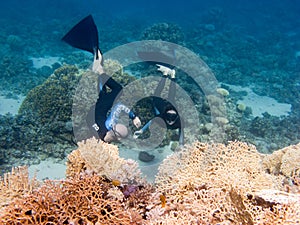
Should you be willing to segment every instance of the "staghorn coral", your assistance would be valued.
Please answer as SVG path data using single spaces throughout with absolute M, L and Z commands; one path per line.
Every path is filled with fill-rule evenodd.
M 39 184 L 35 178 L 29 180 L 28 172 L 28 168 L 25 166 L 21 167 L 12 168 L 12 169 L 10 173 L 5 173 L 2 178 L 1 176 L 0 179 L 0 201 L 1 199 L 0 208 L 0 213 L 2 208 L 6 206 L 14 199 L 12 198 L 21 197 L 27 194 L 31 193 L 34 188 L 38 187 Z

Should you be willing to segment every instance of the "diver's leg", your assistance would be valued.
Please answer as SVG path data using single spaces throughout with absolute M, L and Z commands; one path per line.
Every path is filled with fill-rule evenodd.
M 168 79 L 164 76 L 165 77 L 162 77 L 158 84 L 158 85 L 154 93 L 154 98 L 153 96 L 152 101 L 154 112 L 156 116 L 163 112 L 162 111 L 164 107 L 164 101 L 162 101 L 161 96 L 162 91 L 165 85 L 166 79 Z
M 108 112 L 112 106 L 115 100 L 118 95 L 122 90 L 122 86 L 112 78 L 109 76 L 105 74 L 101 74 L 99 77 L 98 81 L 99 93 L 96 105 L 96 109 L 100 110 L 104 112 L 104 111 Z M 107 87 L 110 88 L 110 91 L 107 90 Z
M 176 85 L 175 78 L 172 78 L 170 82 L 170 85 L 168 95 L 168 99 L 170 102 L 174 102 L 175 101 L 176 89 Z
M 158 87 L 157 85 L 156 89 L 154 93 L 154 96 L 159 97 L 160 97 L 163 89 L 165 85 L 166 79 L 168 79 L 164 76 L 165 77 L 162 77 L 158 84 Z

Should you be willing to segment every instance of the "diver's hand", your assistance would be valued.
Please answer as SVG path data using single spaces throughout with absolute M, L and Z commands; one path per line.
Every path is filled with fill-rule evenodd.
M 136 128 L 139 128 L 141 126 L 141 122 L 139 118 L 140 117 L 136 117 L 133 119 L 133 123 Z
M 143 130 L 141 129 L 139 130 L 134 132 L 133 138 L 136 139 L 143 133 Z
M 97 52 L 98 53 L 94 55 L 94 59 L 92 69 L 92 71 L 97 73 L 102 74 L 104 73 L 104 70 L 101 64 L 102 60 L 102 55 L 99 49 Z M 98 54 L 98 58 L 97 60 L 97 56 Z
M 171 69 L 167 67 L 162 65 L 156 64 L 158 67 L 158 71 L 162 72 L 164 76 L 165 75 L 166 76 L 170 75 L 172 77 L 170 78 L 175 78 L 175 70 L 173 69 Z

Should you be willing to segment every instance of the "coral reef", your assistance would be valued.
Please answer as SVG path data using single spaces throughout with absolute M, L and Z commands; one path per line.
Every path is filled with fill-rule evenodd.
M 167 205 L 164 210 L 157 214 L 157 206 L 152 208 L 149 213 L 151 217 L 156 219 L 157 223 L 153 224 L 169 224 L 161 222 L 170 217 L 174 220 L 173 215 L 176 214 L 180 218 L 186 218 L 186 212 L 191 216 L 187 217 L 195 224 L 216 224 L 220 223 L 247 224 L 259 224 L 261 221 L 264 224 L 294 224 L 297 220 L 297 214 L 300 210 L 299 199 L 299 186 L 296 187 L 297 192 L 296 199 L 293 194 L 284 192 L 285 187 L 282 184 L 285 178 L 283 175 L 272 175 L 266 172 L 261 162 L 265 156 L 257 152 L 254 146 L 239 142 L 232 142 L 226 146 L 222 144 L 209 144 L 196 143 L 192 146 L 187 148 L 182 152 L 176 153 L 168 158 L 160 167 L 159 173 L 156 179 L 157 191 L 166 195 Z M 281 194 L 274 198 L 277 199 L 284 196 L 287 201 L 281 205 L 279 201 L 270 200 L 266 194 L 261 194 L 260 190 L 268 190 L 266 193 L 276 192 Z M 286 223 L 286 218 L 292 216 L 294 220 L 290 223 Z M 297 184 L 291 184 L 293 187 Z
M 16 51 L 20 49 L 22 49 L 23 45 L 24 47 L 24 43 L 23 41 L 19 36 L 15 35 L 9 35 L 7 38 L 7 43 L 9 46 L 11 50 L 15 50 Z
M 258 153 L 255 146 L 240 142 L 232 142 L 227 145 L 221 144 L 206 144 L 197 142 L 170 156 L 161 164 L 154 185 L 148 184 L 141 178 L 136 162 L 123 159 L 118 156 L 118 148 L 113 145 L 104 143 L 95 139 L 91 139 L 79 143 L 79 147 L 68 156 L 67 179 L 60 181 L 45 181 L 43 185 L 28 192 L 29 194 L 16 197 L 9 204 L 2 208 L 0 221 L 5 224 L 150 224 L 271 224 L 298 224 L 300 209 L 300 187 L 299 164 L 293 162 L 292 158 L 299 157 L 299 144 L 295 146 L 290 146 L 271 155 L 265 155 Z M 276 170 L 270 170 L 282 164 L 281 174 Z M 291 182 L 285 183 L 286 178 Z M 26 175 L 20 179 L 26 179 Z
M 175 24 L 163 23 L 157 23 L 147 28 L 143 31 L 141 39 L 144 40 L 159 40 L 171 42 L 178 44 L 179 44 L 183 43 L 184 39 L 184 34 L 180 27 L 179 26 Z
M 119 157 L 118 147 L 116 145 L 108 144 L 98 139 L 92 138 L 78 143 L 78 149 L 73 151 L 68 157 L 67 167 L 67 171 L 66 173 L 67 177 L 72 177 L 81 172 L 87 171 L 91 171 L 95 172 L 98 176 L 104 176 L 112 180 L 118 180 L 122 183 L 139 183 L 141 184 L 145 182 L 141 178 L 141 173 L 136 162 L 130 159 L 126 160 Z
M 18 197 L 22 197 L 26 194 L 32 193 L 31 192 L 31 191 L 39 186 L 39 182 L 34 178 L 29 180 L 28 172 L 28 168 L 25 166 L 21 166 L 23 167 L 12 168 L 11 172 L 7 173 L 4 174 L 3 177 L 0 177 L 0 201 L 1 199 L 0 208 L 0 213 L 3 208 L 8 205 L 13 199 Z
M 78 82 L 80 77 L 78 73 L 78 69 L 74 66 L 64 65 L 56 70 L 42 85 L 38 86 L 29 92 L 22 104 L 19 111 L 19 114 L 26 114 L 31 113 L 31 117 L 39 123 L 43 125 L 51 123 L 55 123 L 58 121 L 66 121 L 70 120 L 71 115 L 72 103 L 72 96 L 75 88 Z
M 271 154 L 264 157 L 263 164 L 265 170 L 269 171 L 269 173 L 277 175 L 278 174 L 282 174 L 286 177 L 300 177 L 300 142 L 299 144 L 286 147 L 280 150 L 276 151 Z
M 42 82 L 46 78 L 38 76 L 30 71 L 31 61 L 25 56 L 21 54 L 12 53 L 10 54 L 6 54 L 1 57 L 0 62 L 0 71 L 1 75 L 0 80 L 0 84 L 1 90 L 12 92 L 16 94 L 25 94 L 31 89 Z
M 69 155 L 67 175 L 68 179 L 61 181 L 47 181 L 40 187 L 33 190 L 27 195 L 20 198 L 16 198 L 10 205 L 6 207 L 0 219 L 0 223 L 9 224 L 15 224 L 17 221 L 22 224 L 140 224 L 146 216 L 146 206 L 147 206 L 154 188 L 150 185 L 142 181 L 139 170 L 137 170 L 137 163 L 131 160 L 124 160 L 118 156 L 118 150 L 116 146 L 103 143 L 99 143 L 96 139 L 91 139 L 86 142 L 79 143 L 79 148 Z M 83 154 L 84 158 L 80 155 Z
M 22 159 L 22 163 L 28 164 L 37 163 L 40 159 L 52 156 L 56 158 L 65 158 L 68 153 L 74 147 L 72 127 L 70 127 L 72 110 L 72 99 L 75 89 L 80 78 L 80 73 L 75 66 L 64 65 L 56 70 L 44 83 L 36 87 L 30 91 L 24 100 L 16 116 L 6 115 L 0 117 L 1 127 L 0 131 L 1 135 L 5 141 L 1 142 L 0 158 L 2 163 L 1 170 L 6 169 L 4 164 L 15 165 L 20 165 L 20 159 Z

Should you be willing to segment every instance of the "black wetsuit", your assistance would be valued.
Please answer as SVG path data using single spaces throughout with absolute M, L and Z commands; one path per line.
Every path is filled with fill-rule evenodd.
M 167 128 L 168 129 L 174 130 L 175 129 L 179 129 L 179 141 L 181 145 L 184 144 L 183 122 L 179 115 L 179 114 L 176 108 L 172 103 L 174 103 L 175 102 L 176 86 L 174 79 L 171 79 L 171 83 L 169 88 L 168 99 L 168 100 L 161 98 L 161 93 L 165 85 L 166 80 L 167 78 L 166 77 L 162 77 L 154 93 L 154 96 L 152 97 L 152 101 L 155 117 L 160 117 L 164 121 Z M 174 110 L 176 113 L 176 118 L 174 123 L 170 125 L 167 121 L 169 116 L 166 112 L 170 110 Z M 141 129 L 144 131 L 151 125 L 151 120 Z
M 134 119 L 136 117 L 134 113 L 127 108 L 127 107 L 120 103 L 114 105 L 116 98 L 122 91 L 122 86 L 108 75 L 104 73 L 104 74 L 99 75 L 98 84 L 99 90 L 99 95 L 95 106 L 91 107 L 88 117 L 87 121 L 88 125 L 96 137 L 95 132 L 96 131 L 99 138 L 103 140 L 107 133 L 112 127 L 115 123 L 115 117 L 119 116 L 111 116 L 118 113 L 121 111 L 125 111 L 129 115 L 130 119 Z M 111 90 L 107 91 L 107 86 Z M 108 113 L 111 109 L 111 112 L 108 116 Z

